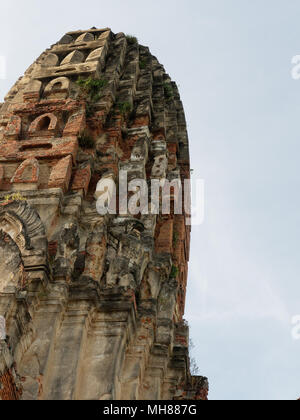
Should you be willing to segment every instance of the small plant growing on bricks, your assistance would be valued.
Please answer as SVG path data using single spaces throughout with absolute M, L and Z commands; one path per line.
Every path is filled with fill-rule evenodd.
M 164 86 L 164 95 L 167 100 L 172 99 L 174 96 L 174 92 L 172 87 L 170 83 L 164 83 L 163 88 Z
M 139 62 L 139 64 L 140 70 L 144 70 L 146 68 L 147 64 L 147 59 L 145 58 L 141 58 Z
M 173 236 L 173 244 L 175 248 L 177 244 L 179 239 L 179 235 L 178 232 L 174 231 Z
M 131 113 L 133 108 L 132 109 L 132 105 L 128 102 L 118 102 L 116 105 L 116 107 L 119 111 L 122 116 L 125 116 Z
M 20 192 L 16 192 L 18 193 L 9 194 L 4 197 L 4 203 L 7 203 L 11 201 L 26 201 L 26 199 L 22 196 Z
M 81 88 L 82 92 L 86 94 L 86 96 L 89 96 L 90 100 L 94 103 L 98 101 L 99 100 L 101 96 L 101 92 L 107 85 L 107 80 L 103 79 L 95 79 L 91 77 L 90 77 L 86 79 L 79 78 L 76 83 Z
M 86 106 L 86 116 L 89 118 L 93 116 L 94 112 L 94 104 L 100 100 L 102 91 L 107 85 L 109 83 L 104 79 L 95 79 L 91 77 L 85 79 L 79 78 L 76 83 L 80 87 L 82 95 L 87 101 Z
M 93 149 L 95 148 L 95 144 L 93 139 L 92 138 L 88 133 L 84 132 L 78 137 L 78 142 L 80 147 L 85 150 L 88 149 Z
M 170 277 L 172 279 L 176 279 L 179 273 L 179 271 L 178 267 L 177 267 L 173 265 L 171 270 Z
M 136 45 L 138 44 L 138 40 L 137 37 L 136 37 L 132 35 L 126 35 L 126 39 L 129 46 Z

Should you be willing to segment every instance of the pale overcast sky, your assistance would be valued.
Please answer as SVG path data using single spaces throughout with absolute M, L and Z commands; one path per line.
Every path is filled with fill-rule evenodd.
M 283 399 L 294 400 L 300 396 L 300 341 L 293 341 L 291 334 L 291 318 L 300 312 L 300 215 L 299 180 L 300 150 L 299 140 L 300 82 L 291 78 L 291 57 L 300 54 L 300 0 L 160 0 L 94 1 L 71 0 L 57 1 L 12 0 L 1 3 L 0 54 L 7 59 L 7 79 L 0 81 L 0 102 L 15 81 L 42 51 L 57 41 L 67 31 L 95 27 L 111 27 L 113 31 L 133 34 L 156 55 L 171 76 L 179 85 L 187 116 L 194 176 L 206 180 L 206 213 L 204 225 L 194 228 L 193 233 L 186 317 L 190 321 L 192 338 L 196 347 L 194 353 L 201 371 L 210 381 L 210 399 Z

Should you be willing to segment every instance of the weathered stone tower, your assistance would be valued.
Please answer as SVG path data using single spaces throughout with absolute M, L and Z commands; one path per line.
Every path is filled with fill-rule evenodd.
M 153 179 L 181 180 L 190 177 L 188 140 L 183 107 L 176 87 L 157 60 L 146 47 L 140 46 L 135 38 L 112 33 L 109 29 L 94 29 L 68 33 L 56 44 L 42 54 L 10 91 L 0 109 L 0 399 L 66 400 L 87 399 L 93 400 L 144 399 L 206 399 L 208 387 L 206 378 L 190 376 L 188 347 L 188 328 L 183 319 L 188 269 L 190 228 L 186 222 L 186 215 L 140 213 L 133 217 L 130 213 L 100 215 L 96 207 L 96 198 L 105 193 L 110 200 L 113 194 L 106 181 L 118 183 L 120 171 L 127 171 L 128 180 L 139 178 L 149 182 Z

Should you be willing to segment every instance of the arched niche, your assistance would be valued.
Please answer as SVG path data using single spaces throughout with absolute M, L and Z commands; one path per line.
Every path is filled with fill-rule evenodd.
M 79 50 L 75 50 L 66 56 L 63 60 L 60 65 L 74 64 L 78 64 L 83 62 L 85 58 L 84 54 L 80 51 Z
M 0 230 L 9 236 L 16 244 L 20 250 L 21 254 L 24 258 L 33 253 L 40 255 L 45 263 L 45 257 L 47 257 L 48 245 L 44 226 L 36 210 L 29 205 L 26 201 L 12 201 L 0 207 Z
M 23 94 L 23 98 L 25 102 L 37 102 L 40 98 L 40 93 L 42 85 L 42 82 L 39 80 L 31 80 L 31 81 L 27 86 Z
M 100 59 L 103 53 L 104 49 L 103 46 L 92 51 L 88 56 L 86 60 L 86 62 L 95 61 Z
M 36 158 L 31 158 L 24 161 L 17 169 L 11 181 L 12 185 L 13 183 L 14 190 L 37 190 L 39 185 L 39 176 L 40 170 L 39 163 Z
M 31 124 L 29 128 L 28 134 L 32 137 L 36 136 L 43 137 L 51 137 L 55 135 L 57 131 L 58 127 L 58 119 L 55 115 L 51 113 L 47 113 L 40 116 L 34 120 Z
M 63 45 L 72 44 L 70 43 L 74 42 L 74 40 L 72 36 L 67 34 L 63 36 L 58 43 L 58 44 Z
M 47 54 L 45 58 L 44 58 L 42 62 L 42 66 L 47 67 L 54 67 L 58 65 L 59 63 L 59 58 L 56 54 L 52 53 L 48 53 L 50 54 Z
M 12 115 L 10 119 L 4 132 L 4 138 L 7 140 L 11 140 L 15 141 L 19 139 L 21 133 L 22 125 L 22 121 L 20 117 L 16 115 Z
M 50 82 L 49 82 L 44 91 L 44 97 L 46 97 L 50 99 L 52 98 L 59 99 L 65 99 L 68 95 L 69 91 L 70 83 L 69 79 L 66 77 L 61 77 L 54 79 Z
M 81 34 L 76 40 L 76 43 L 87 42 L 91 42 L 95 40 L 95 38 L 93 34 L 91 33 L 85 33 Z
M 9 235 L 21 250 L 30 249 L 30 238 L 28 237 L 24 223 L 21 219 L 16 212 L 9 209 L 10 206 L 7 206 L 6 210 L 0 213 L 0 230 L 4 232 Z

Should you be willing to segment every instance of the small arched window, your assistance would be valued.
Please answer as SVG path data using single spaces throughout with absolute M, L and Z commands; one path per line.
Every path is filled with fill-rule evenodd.
M 49 116 L 46 116 L 40 120 L 37 126 L 37 131 L 43 131 L 48 130 L 51 122 L 51 120 Z
M 40 136 L 49 137 L 54 136 L 56 132 L 58 127 L 58 121 L 57 117 L 53 114 L 49 113 L 50 114 L 45 114 L 40 116 L 33 121 L 29 128 L 29 136 L 33 137 L 36 136 Z
M 68 78 L 64 77 L 59 77 L 49 82 L 44 91 L 44 97 L 49 98 L 62 98 L 62 99 L 66 98 L 69 92 L 70 82 Z

